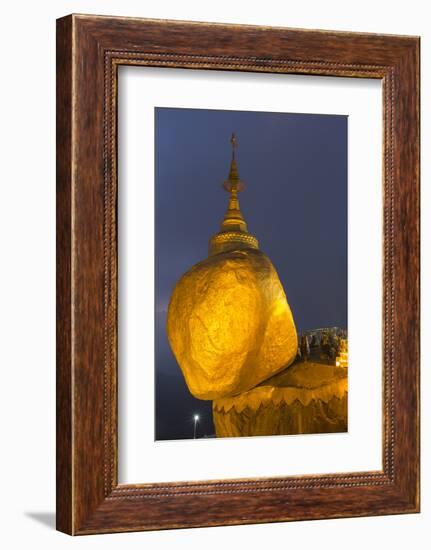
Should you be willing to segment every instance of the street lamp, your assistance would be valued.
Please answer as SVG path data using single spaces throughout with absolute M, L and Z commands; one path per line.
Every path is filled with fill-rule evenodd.
M 194 439 L 196 439 L 196 434 L 197 424 L 199 420 L 199 415 L 195 414 L 194 417 Z

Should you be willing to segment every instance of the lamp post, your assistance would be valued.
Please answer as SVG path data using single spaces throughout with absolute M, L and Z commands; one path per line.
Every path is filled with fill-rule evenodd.
M 196 436 L 197 424 L 199 420 L 199 415 L 195 414 L 194 417 L 194 439 L 196 439 Z

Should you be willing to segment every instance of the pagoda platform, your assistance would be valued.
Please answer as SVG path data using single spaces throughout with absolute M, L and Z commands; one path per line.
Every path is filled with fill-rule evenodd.
M 347 405 L 348 391 L 347 368 L 311 362 L 297 362 L 254 388 L 237 396 L 213 400 L 213 416 L 217 437 L 285 435 L 347 432 Z

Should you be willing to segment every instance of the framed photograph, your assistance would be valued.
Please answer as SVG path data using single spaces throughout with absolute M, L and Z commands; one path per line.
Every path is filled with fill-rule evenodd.
M 72 535 L 98 533 L 419 512 L 419 37 L 76 15 L 57 20 L 57 529 Z

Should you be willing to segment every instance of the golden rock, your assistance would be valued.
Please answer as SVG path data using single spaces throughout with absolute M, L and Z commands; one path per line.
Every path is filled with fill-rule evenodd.
M 287 366 L 294 360 L 297 352 L 297 335 L 291 311 L 277 273 L 269 259 L 259 249 L 258 239 L 248 232 L 248 228 L 239 206 L 238 193 L 244 190 L 245 184 L 240 180 L 235 156 L 236 136 L 232 134 L 232 158 L 228 178 L 222 185 L 230 195 L 228 205 L 219 232 L 212 236 L 209 242 L 209 258 L 195 265 L 177 282 L 168 307 L 167 333 L 171 348 L 183 373 L 190 392 L 197 398 L 208 400 L 231 396 L 250 389 Z
M 293 317 L 277 273 L 268 257 L 258 250 L 251 247 L 217 253 L 197 264 L 181 277 L 174 290 L 168 307 L 167 331 L 169 342 L 191 393 L 198 398 L 207 400 L 230 396 L 246 391 L 288 366 L 295 358 L 297 351 L 297 336 Z

